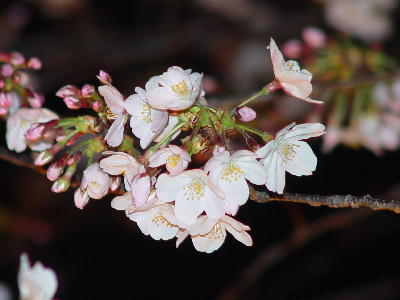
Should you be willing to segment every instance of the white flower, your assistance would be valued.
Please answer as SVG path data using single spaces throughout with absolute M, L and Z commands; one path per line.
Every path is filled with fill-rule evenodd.
M 110 176 L 101 170 L 99 163 L 94 163 L 86 168 L 83 173 L 83 176 L 80 188 L 75 192 L 74 199 L 75 204 L 78 208 L 83 209 L 88 202 L 89 198 L 96 199 L 100 199 L 105 196 L 108 192 L 111 182 Z
M 276 83 L 289 95 L 311 103 L 322 103 L 321 101 L 313 100 L 308 97 L 312 91 L 311 78 L 312 80 L 312 74 L 305 69 L 301 70 L 299 65 L 296 61 L 290 60 L 286 62 L 285 61 L 282 54 L 278 48 L 274 40 L 271 38 L 269 46 L 273 68 L 276 79 Z
M 17 152 L 21 152 L 25 150 L 28 145 L 32 150 L 37 151 L 43 151 L 50 148 L 53 142 L 53 138 L 44 139 L 40 139 L 37 141 L 32 142 L 25 139 L 25 135 L 26 131 L 30 128 L 31 124 L 36 123 L 47 122 L 54 119 L 58 119 L 58 115 L 49 110 L 42 108 L 38 109 L 20 108 L 12 115 L 8 118 L 7 123 L 7 131 L 6 135 L 7 145 L 10 150 L 14 150 Z
M 110 120 L 114 120 L 107 133 L 105 139 L 110 146 L 115 147 L 119 146 L 123 140 L 124 128 L 126 122 L 128 117 L 124 107 L 124 98 L 120 92 L 116 88 L 111 85 L 103 85 L 98 88 L 99 93 L 103 96 L 107 106 L 109 110 L 106 117 Z
M 169 116 L 167 125 L 161 133 L 155 138 L 154 137 L 154 142 L 158 142 L 162 140 L 179 122 L 179 120 L 177 116 Z M 173 134 L 171 138 L 169 140 L 171 141 L 177 137 L 181 132 L 181 130 L 178 130 L 177 132 Z
M 247 246 L 252 246 L 252 241 L 251 236 L 246 232 L 250 230 L 248 226 L 241 223 L 229 216 L 225 215 L 219 219 L 213 219 L 207 216 L 200 216 L 195 223 L 187 227 L 185 231 L 179 232 L 176 244 L 177 247 L 190 235 L 194 246 L 197 251 L 210 253 L 220 248 L 224 242 L 226 237 L 226 230 L 233 235 L 235 239 Z
M 191 74 L 191 70 L 184 71 L 182 68 L 175 66 L 168 68 L 168 71 L 159 76 L 159 86 L 158 86 L 147 93 L 147 99 L 150 106 L 156 109 L 165 109 L 177 111 L 184 110 L 192 106 L 199 96 L 203 96 L 205 94 L 202 90 L 202 75 L 195 72 Z
M 294 176 L 310 175 L 315 171 L 317 163 L 317 159 L 309 145 L 301 140 L 322 135 L 324 132 L 325 126 L 319 123 L 308 123 L 297 125 L 292 123 L 278 132 L 275 139 L 267 143 L 264 147 L 260 148 L 257 152 L 258 157 L 262 159 L 260 161 L 267 173 L 267 177 L 266 186 L 270 191 L 282 194 L 285 184 L 285 170 Z
M 20 299 L 25 300 L 49 300 L 53 299 L 57 289 L 58 284 L 56 275 L 53 270 L 45 267 L 39 262 L 37 262 L 31 267 L 28 257 L 25 253 L 20 256 L 20 266 L 18 276 L 18 286 L 20 294 Z
M 237 213 L 239 206 L 245 204 L 249 196 L 249 188 L 246 179 L 254 184 L 263 185 L 266 183 L 267 175 L 261 164 L 257 160 L 257 155 L 251 151 L 245 150 L 241 150 L 234 152 L 232 155 L 227 150 L 214 155 L 207 163 L 204 168 L 205 172 L 208 173 L 212 181 L 225 195 L 225 212 L 231 215 L 235 215 Z
M 166 126 L 168 122 L 168 112 L 161 110 L 153 109 L 148 103 L 146 99 L 146 94 L 158 86 L 158 76 L 154 76 L 146 83 L 145 90 L 136 86 L 135 91 L 136 93 L 127 98 L 124 104 L 125 108 L 131 116 L 130 123 L 133 134 L 140 139 L 140 144 L 143 149 L 147 147 L 157 135 L 159 135 Z
M 204 171 L 199 169 L 194 169 L 189 171 L 185 171 L 175 176 L 171 176 L 164 173 L 158 177 L 156 185 L 156 194 L 159 199 L 164 202 L 170 202 L 175 201 L 175 215 L 182 224 L 193 224 L 199 215 L 204 211 L 211 217 L 217 219 L 221 217 L 224 213 L 224 195 L 211 181 Z
M 171 175 L 176 175 L 187 168 L 188 165 L 191 160 L 190 155 L 186 151 L 179 147 L 174 145 L 169 145 L 169 146 L 159 150 L 153 154 L 149 158 L 149 167 L 154 168 L 165 164 L 168 171 Z
M 117 152 L 107 151 L 102 154 L 111 156 L 104 158 L 100 161 L 100 166 L 103 170 L 105 172 L 109 174 L 114 176 L 124 174 L 124 179 L 125 189 L 130 192 L 131 188 L 131 184 L 133 177 L 139 174 L 144 172 L 145 170 L 144 166 L 140 163 L 139 163 L 137 159 L 126 153 L 122 152 Z
M 132 220 L 136 222 L 140 229 L 145 235 L 149 235 L 156 240 L 168 240 L 174 238 L 177 234 L 179 230 L 178 221 L 174 214 L 174 207 L 172 204 L 159 201 L 155 195 L 154 190 L 150 195 L 148 201 L 143 205 L 137 208 L 130 207 L 126 211 L 127 216 Z

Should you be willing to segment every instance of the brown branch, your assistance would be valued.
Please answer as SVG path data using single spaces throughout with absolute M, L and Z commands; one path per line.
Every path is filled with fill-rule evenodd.
M 0 147 L 0 160 L 6 161 L 12 164 L 33 170 L 38 172 L 45 175 L 46 171 L 42 168 L 36 167 L 33 163 L 33 161 L 29 154 L 24 153 L 22 154 L 18 154 L 2 147 Z
M 348 210 L 321 218 L 297 229 L 285 240 L 277 244 L 262 251 L 259 256 L 248 265 L 241 274 L 239 278 L 225 289 L 223 291 L 218 298 L 219 300 L 243 299 L 243 295 L 253 283 L 257 281 L 259 277 L 272 267 L 276 265 L 297 250 L 303 247 L 320 236 L 326 233 L 342 229 L 349 225 L 358 221 L 365 217 L 370 215 L 370 211 L 366 210 Z
M 313 206 L 327 206 L 333 208 L 342 208 L 349 207 L 353 208 L 366 207 L 375 210 L 389 210 L 400 214 L 400 200 L 387 200 L 374 198 L 369 195 L 362 196 L 344 195 L 332 195 L 328 196 L 318 195 L 287 193 L 277 196 L 271 196 L 265 192 L 259 192 L 252 189 L 250 195 L 250 199 L 257 202 L 262 203 L 277 201 L 301 203 L 307 204 Z

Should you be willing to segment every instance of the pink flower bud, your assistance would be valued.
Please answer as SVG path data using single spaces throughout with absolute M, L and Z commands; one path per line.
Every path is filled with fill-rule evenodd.
M 311 47 L 312 48 L 320 48 L 324 46 L 326 42 L 326 37 L 324 32 L 318 28 L 314 27 L 307 27 L 307 28 L 303 30 L 302 36 L 307 45 Z
M 121 181 L 121 177 L 110 177 L 110 189 L 111 191 L 115 191 L 119 188 Z
M 66 144 L 66 146 L 70 146 L 76 143 L 77 140 L 85 134 L 81 132 L 82 133 L 78 133 L 76 134 L 71 138 L 70 138 Z
M 69 166 L 70 166 L 78 162 L 81 158 L 83 154 L 80 150 L 79 152 L 77 152 L 68 159 L 66 164 Z
M 79 188 L 75 191 L 74 196 L 74 201 L 75 205 L 77 208 L 82 209 L 86 206 L 89 201 L 88 191 L 86 189 L 83 191 Z
M 41 123 L 35 123 L 30 126 L 30 128 L 26 131 L 25 136 L 25 138 L 29 141 L 35 141 L 40 139 L 41 138 L 42 138 L 44 130 L 45 130 L 45 125 Z
M 97 101 L 93 102 L 92 103 L 92 109 L 97 112 L 99 112 L 102 108 L 102 106 L 101 102 Z
M 30 58 L 27 64 L 28 67 L 35 70 L 38 70 L 42 68 L 42 63 L 37 57 L 33 57 L 31 58 Z
M 252 109 L 246 106 L 242 106 L 242 107 L 237 108 L 237 117 L 240 121 L 245 122 L 249 122 L 255 119 L 257 115 L 255 111 Z
M 52 192 L 57 193 L 65 192 L 69 188 L 70 184 L 70 181 L 67 179 L 62 177 L 55 181 L 51 188 Z
M 40 94 L 33 92 L 31 96 L 28 97 L 28 101 L 32 108 L 41 108 L 44 102 L 44 96 Z
M 0 79 L 0 88 L 3 88 L 5 84 L 4 80 Z
M 64 102 L 69 109 L 74 110 L 80 109 L 82 106 L 82 104 L 79 98 L 72 96 L 68 96 L 63 99 L 64 101 Z
M 283 54 L 288 57 L 294 59 L 299 58 L 302 53 L 303 49 L 303 45 L 299 40 L 295 39 L 292 39 L 288 41 L 283 45 L 282 50 Z
M 95 92 L 95 87 L 92 85 L 86 84 L 82 87 L 81 92 L 82 96 L 88 96 L 93 93 Z
M 54 156 L 49 149 L 40 153 L 39 154 L 34 161 L 34 165 L 39 166 L 43 166 L 47 164 L 52 160 Z
M 13 74 L 14 70 L 14 68 L 9 64 L 4 64 L 1 69 L 1 75 L 4 77 L 9 77 Z
M 106 72 L 102 70 L 100 70 L 99 72 L 99 76 L 98 74 L 97 77 L 100 81 L 101 82 L 105 84 L 111 84 L 111 82 L 112 80 L 110 75 Z
M 23 55 L 17 52 L 13 52 L 12 54 L 11 52 L 11 58 L 10 60 L 11 64 L 16 65 L 20 65 L 25 63 L 25 59 Z
M 80 89 L 79 90 L 76 86 L 70 85 L 66 85 L 57 91 L 56 96 L 61 97 L 59 98 L 64 98 L 68 96 L 71 96 L 80 97 L 81 94 Z
M 47 177 L 50 181 L 54 181 L 58 179 L 62 173 L 64 168 L 63 164 L 62 164 L 58 161 L 52 163 L 47 170 Z
M 7 93 L 0 93 L 0 106 L 7 109 L 11 104 L 12 99 L 11 99 Z

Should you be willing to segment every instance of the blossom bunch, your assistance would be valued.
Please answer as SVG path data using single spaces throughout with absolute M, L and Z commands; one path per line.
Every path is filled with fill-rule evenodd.
M 100 86 L 85 85 L 81 88 L 70 85 L 65 86 L 56 93 L 71 110 L 90 109 L 92 114 L 59 119 L 57 115 L 41 120 L 37 114 L 30 122 L 28 128 L 18 125 L 8 128 L 9 139 L 28 146 L 35 151 L 40 151 L 34 160 L 37 167 L 50 164 L 47 170 L 47 178 L 54 182 L 52 189 L 55 193 L 66 191 L 70 185 L 80 184 L 74 195 L 74 204 L 82 210 L 92 199 L 100 199 L 109 194 L 115 195 L 111 202 L 111 208 L 123 211 L 128 218 L 137 224 L 141 231 L 156 240 L 169 240 L 175 238 L 177 247 L 189 236 L 198 251 L 210 253 L 221 247 L 228 232 L 237 240 L 248 246 L 252 246 L 252 240 L 248 232 L 251 228 L 235 219 L 239 209 L 256 189 L 264 187 L 272 193 L 283 194 L 286 172 L 296 176 L 311 175 L 316 168 L 317 159 L 311 148 L 304 140 L 324 134 L 325 126 L 319 123 L 290 124 L 274 135 L 245 124 L 255 119 L 257 114 L 248 104 L 279 89 L 298 99 L 315 104 L 322 102 L 310 98 L 312 73 L 300 68 L 298 62 L 285 60 L 273 39 L 268 46 L 276 79 L 229 111 L 207 105 L 206 95 L 202 87 L 202 74 L 174 66 L 148 80 L 143 87 L 135 87 L 132 94 L 125 96 L 113 85 L 111 75 L 101 70 L 99 74 Z M 20 121 L 26 115 L 21 113 L 14 118 Z M 81 179 L 78 171 L 84 167 Z M 18 135 L 12 131 L 18 128 Z M 240 143 L 236 137 L 242 138 Z

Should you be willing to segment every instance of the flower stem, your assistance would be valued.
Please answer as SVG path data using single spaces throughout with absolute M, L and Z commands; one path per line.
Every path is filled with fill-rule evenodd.
M 243 130 L 257 135 L 261 137 L 265 142 L 271 140 L 272 138 L 269 134 L 265 132 L 248 126 L 241 124 L 234 124 L 234 126 L 235 128 Z
M 238 107 L 244 106 L 246 105 L 257 98 L 261 96 L 269 94 L 269 91 L 266 89 L 264 88 L 262 89 L 250 97 L 246 99 L 234 108 L 233 110 L 237 108 Z
M 74 130 L 70 132 L 70 133 L 58 144 L 63 147 L 72 137 L 78 133 L 79 133 L 79 130 Z
M 149 149 L 151 151 L 149 152 L 154 152 L 162 145 L 168 142 L 171 136 L 175 133 L 182 127 L 186 124 L 183 122 L 179 122 L 179 123 L 175 125 L 175 126 L 166 136 L 162 138 L 162 140 L 157 143 Z

